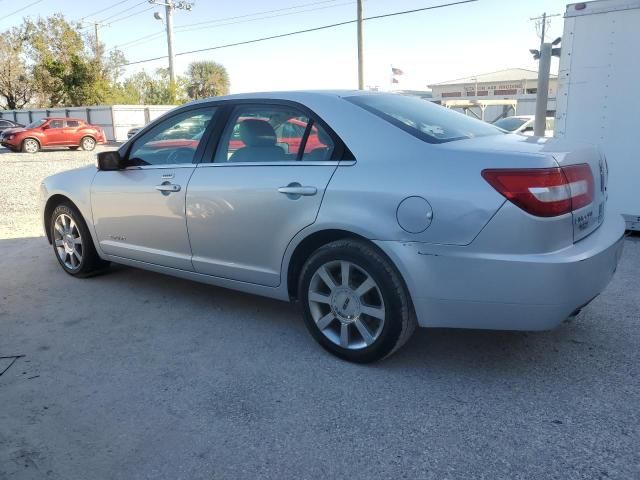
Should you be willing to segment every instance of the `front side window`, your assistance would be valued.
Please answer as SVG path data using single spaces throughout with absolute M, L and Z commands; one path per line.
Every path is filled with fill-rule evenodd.
M 49 123 L 49 127 L 53 129 L 63 128 L 63 121 L 61 120 L 51 120 Z
M 132 166 L 184 164 L 193 163 L 196 152 L 205 131 L 215 112 L 215 108 L 207 108 L 182 113 L 171 117 L 158 124 L 134 143 L 128 157 L 128 164 Z
M 222 137 L 215 159 L 215 163 L 260 162 L 265 163 L 304 160 L 316 161 L 329 160 L 334 150 L 334 143 L 330 136 L 312 119 L 293 108 L 273 106 L 238 107 L 232 115 Z
M 504 134 L 501 130 L 491 125 L 446 108 L 434 104 L 429 101 L 414 97 L 395 94 L 367 94 L 347 97 L 345 99 L 376 115 L 412 135 L 428 143 L 441 143 L 469 138 Z

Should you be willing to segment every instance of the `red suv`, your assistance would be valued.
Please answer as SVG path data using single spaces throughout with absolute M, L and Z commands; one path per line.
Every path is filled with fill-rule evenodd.
M 20 151 L 28 153 L 37 153 L 41 148 L 68 147 L 75 150 L 81 147 L 85 150 L 89 151 L 94 149 L 97 143 L 105 143 L 106 139 L 103 130 L 80 119 L 70 118 L 45 118 L 33 122 L 23 128 L 17 128 L 4 131 L 0 140 L 1 145 L 15 151 Z

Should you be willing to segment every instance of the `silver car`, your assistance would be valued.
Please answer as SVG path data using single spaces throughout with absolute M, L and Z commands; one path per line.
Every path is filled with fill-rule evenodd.
M 370 362 L 390 355 L 407 341 L 416 326 L 520 330 L 548 330 L 578 311 L 602 291 L 613 276 L 621 254 L 624 223 L 620 216 L 607 213 L 607 164 L 596 148 L 567 146 L 558 140 L 509 135 L 497 128 L 420 99 L 391 94 L 355 91 L 330 91 L 234 95 L 195 102 L 173 110 L 146 127 L 117 151 L 98 154 L 98 166 L 64 172 L 47 178 L 42 184 L 43 222 L 55 256 L 65 272 L 80 278 L 102 270 L 109 261 L 301 304 L 309 332 L 329 352 L 353 362 Z

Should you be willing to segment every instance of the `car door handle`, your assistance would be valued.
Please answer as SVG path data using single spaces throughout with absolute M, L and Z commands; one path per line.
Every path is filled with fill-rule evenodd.
M 168 182 L 164 182 L 164 183 L 155 186 L 156 189 L 164 193 L 165 192 L 177 192 L 181 190 L 181 186 L 176 184 L 172 184 Z
M 283 187 L 278 188 L 278 192 L 288 195 L 295 196 L 314 196 L 317 192 L 317 188 L 312 186 L 303 186 L 299 185 L 290 185 Z

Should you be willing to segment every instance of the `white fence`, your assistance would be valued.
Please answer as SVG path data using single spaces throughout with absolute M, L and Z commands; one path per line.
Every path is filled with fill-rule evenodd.
M 67 107 L 44 109 L 6 110 L 0 110 L 0 118 L 10 119 L 25 125 L 39 119 L 47 117 L 68 117 L 81 118 L 94 125 L 101 127 L 105 132 L 108 141 L 125 141 L 127 137 L 127 131 L 131 128 L 144 125 L 175 107 L 174 105 L 114 105 L 112 106 Z

